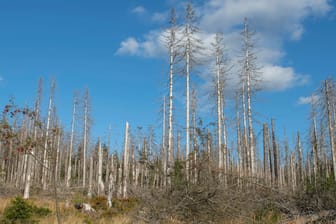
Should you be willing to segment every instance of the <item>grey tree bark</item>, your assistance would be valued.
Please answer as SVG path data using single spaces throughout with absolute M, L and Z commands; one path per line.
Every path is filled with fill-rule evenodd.
M 43 190 L 46 190 L 47 188 L 48 166 L 49 168 L 48 149 L 48 145 L 50 126 L 51 116 L 53 105 L 54 94 L 55 86 L 55 82 L 53 79 L 51 82 L 50 91 L 49 102 L 48 111 L 47 124 L 46 129 L 44 146 L 43 157 L 42 176 L 42 184 Z
M 125 135 L 123 159 L 123 172 L 122 176 L 123 182 L 123 188 L 122 192 L 123 198 L 127 198 L 128 196 L 128 187 L 129 169 L 129 126 L 128 122 L 126 122 L 125 129 Z
M 89 92 L 87 88 L 85 92 L 84 113 L 84 127 L 83 146 L 83 159 L 82 157 L 83 163 L 83 180 L 82 185 L 84 189 L 86 185 L 86 157 L 88 141 L 89 123 Z
M 102 177 L 103 167 L 102 165 L 103 161 L 103 154 L 101 144 L 100 138 L 98 141 L 98 196 L 103 196 L 104 194 L 104 185 Z
M 72 114 L 71 131 L 70 142 L 69 149 L 67 173 L 66 186 L 68 188 L 69 188 L 71 183 L 72 167 L 72 156 L 74 140 L 74 136 L 75 120 L 76 112 L 77 98 L 75 94 L 74 93 L 73 102 L 73 110 Z
M 333 116 L 332 101 L 333 103 L 332 94 L 332 88 L 331 90 L 332 85 L 332 81 L 330 80 L 326 80 L 324 84 L 325 96 L 326 107 L 327 113 L 328 124 L 329 134 L 329 138 L 332 156 L 333 168 L 334 176 L 334 180 L 336 183 L 336 154 L 335 141 L 335 137 Z
M 33 147 L 31 151 L 28 155 L 27 168 L 27 173 L 25 183 L 24 193 L 23 198 L 27 200 L 30 196 L 30 190 L 32 179 L 33 166 L 36 162 L 32 160 L 35 160 L 35 147 Z M 38 129 L 38 125 L 40 114 L 40 107 L 42 95 L 42 83 L 43 85 L 42 79 L 39 79 L 37 97 L 35 103 L 35 109 L 34 107 L 35 115 L 33 125 L 33 141 L 35 142 L 37 141 Z

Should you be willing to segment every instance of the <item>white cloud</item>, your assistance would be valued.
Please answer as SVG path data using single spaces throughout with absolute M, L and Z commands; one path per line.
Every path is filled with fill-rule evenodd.
M 311 96 L 305 96 L 299 97 L 298 102 L 297 100 L 297 104 L 302 105 L 311 104 L 312 102 L 312 97 L 315 103 L 319 98 L 321 96 L 317 95 L 313 95 Z
M 289 40 L 300 40 L 304 32 L 303 21 L 309 17 L 318 17 L 327 15 L 333 9 L 327 0 L 272 0 L 272 3 L 268 0 L 209 0 L 196 8 L 200 18 L 199 25 L 202 32 L 199 37 L 203 40 L 205 49 L 210 49 L 215 32 L 220 31 L 224 33 L 224 42 L 228 51 L 228 55 L 233 61 L 237 61 L 237 56 L 241 48 L 242 40 L 239 34 L 242 28 L 242 24 L 244 17 L 249 18 L 251 26 L 256 32 L 256 40 L 255 49 L 258 60 L 258 64 L 261 68 L 262 76 L 261 88 L 265 90 L 274 91 L 281 91 L 292 87 L 306 84 L 309 80 L 309 76 L 297 73 L 293 67 L 280 66 L 280 61 L 286 54 L 283 48 L 284 41 Z M 163 45 L 162 40 L 162 30 L 153 30 L 137 40 L 133 37 L 131 37 L 122 42 L 117 54 L 142 56 L 147 57 L 160 57 L 166 54 L 166 50 Z M 166 19 L 168 25 L 168 13 L 154 13 L 151 20 L 161 22 Z M 237 72 L 232 77 L 232 86 L 237 80 Z M 209 80 L 204 80 L 205 84 L 209 86 Z M 236 69 L 238 72 L 240 66 L 236 64 Z M 176 13 L 183 15 L 184 11 Z
M 127 39 L 126 40 L 121 42 L 121 46 L 120 47 L 117 51 L 116 54 L 119 55 L 133 55 L 131 56 L 137 55 L 139 48 L 139 44 L 135 38 L 131 37 Z
M 332 9 L 327 0 L 272 0 L 271 2 L 268 0 L 211 0 L 204 4 L 202 15 L 201 27 L 209 32 L 226 31 L 230 31 L 234 27 L 241 24 L 244 17 L 251 19 L 257 30 L 268 35 L 272 36 L 276 33 L 276 36 L 284 34 L 297 39 L 302 35 L 303 31 L 302 21 L 309 16 L 323 16 Z
M 306 75 L 296 74 L 293 68 L 289 67 L 284 67 L 273 65 L 264 65 L 266 66 L 261 69 L 262 70 L 261 75 L 262 75 L 261 80 L 261 85 L 264 90 L 279 91 L 284 90 L 290 88 L 294 86 L 298 86 L 306 84 L 310 78 Z
M 132 37 L 127 38 L 124 42 L 123 40 L 120 47 L 115 54 L 120 55 L 142 56 L 144 57 L 157 57 L 163 55 L 165 51 L 164 50 L 161 33 L 154 31 L 153 31 L 146 35 L 145 35 L 142 41 L 139 41 Z
M 145 34 L 144 40 L 141 44 L 141 48 L 142 56 L 149 57 L 159 57 L 163 56 L 165 52 L 166 52 L 164 48 L 163 43 L 161 32 L 155 31 L 153 31 L 146 35 Z
M 146 12 L 146 9 L 142 6 L 138 6 L 134 8 L 130 11 L 133 13 L 138 14 L 142 14 Z

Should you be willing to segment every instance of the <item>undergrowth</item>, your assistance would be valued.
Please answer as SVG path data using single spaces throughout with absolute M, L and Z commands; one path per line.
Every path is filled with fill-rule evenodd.
M 4 210 L 2 217 L 0 221 L 3 224 L 29 224 L 38 223 L 37 218 L 45 217 L 51 214 L 52 212 L 47 208 L 42 207 L 38 207 L 35 205 L 27 201 L 20 197 L 15 197 L 10 203 Z

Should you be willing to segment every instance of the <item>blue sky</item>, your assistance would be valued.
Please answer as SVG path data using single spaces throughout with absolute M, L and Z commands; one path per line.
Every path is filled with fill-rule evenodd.
M 172 6 L 176 7 L 180 22 L 183 20 L 184 2 L 175 0 L 109 1 L 105 0 L 95 1 L 82 0 L 80 1 L 0 0 L 0 93 L 1 105 L 5 104 L 10 96 L 14 96 L 16 103 L 20 105 L 33 105 L 39 76 L 44 79 L 44 113 L 47 102 L 49 81 L 53 78 L 57 79 L 56 104 L 62 122 L 66 129 L 70 130 L 73 91 L 83 92 L 87 86 L 90 92 L 93 122 L 92 137 L 105 136 L 110 124 L 112 128 L 112 138 L 121 146 L 125 121 L 129 121 L 134 131 L 139 125 L 147 129 L 150 125 L 159 130 L 161 126 L 160 115 L 161 99 L 166 92 L 168 66 L 166 60 L 165 49 L 159 41 L 163 28 L 167 26 L 168 14 Z M 310 107 L 305 100 L 327 76 L 335 76 L 336 31 L 335 2 L 326 0 L 275 0 L 271 3 L 267 0 L 250 1 L 246 0 L 210 0 L 206 1 L 192 1 L 199 17 L 200 35 L 206 45 L 210 43 L 215 32 L 223 31 L 225 43 L 233 60 L 238 56 L 240 45 L 238 34 L 244 17 L 248 17 L 257 35 L 257 44 L 258 60 L 262 68 L 264 82 L 262 84 L 264 90 L 257 95 L 255 107 L 257 121 L 264 122 L 275 116 L 279 130 L 286 128 L 289 137 L 297 130 L 304 131 L 309 125 L 307 119 Z M 200 115 L 210 121 L 214 119 L 207 91 L 210 87 L 208 74 L 204 74 L 196 86 L 199 93 Z M 183 77 L 178 77 L 177 81 L 176 100 L 176 121 L 180 124 L 184 117 L 183 96 Z M 227 84 L 233 89 L 234 82 Z

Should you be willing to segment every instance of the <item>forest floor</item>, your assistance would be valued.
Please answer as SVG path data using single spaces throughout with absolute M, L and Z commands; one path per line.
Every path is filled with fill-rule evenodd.
M 59 194 L 59 213 L 62 224 L 144 224 L 148 223 L 161 224 L 207 224 L 245 224 L 305 224 L 336 223 L 336 191 L 327 190 L 310 193 L 304 192 L 293 194 L 283 193 L 263 188 L 240 191 L 228 188 L 221 190 L 223 188 L 205 188 L 201 186 L 189 186 L 188 188 L 174 189 L 167 191 L 162 191 L 158 189 L 149 190 L 133 191 L 134 197 L 126 199 L 114 199 L 110 209 L 107 205 L 106 197 L 94 197 L 89 200 L 84 192 L 77 191 L 65 194 Z M 56 215 L 55 202 L 52 192 L 43 192 L 39 189 L 34 189 L 31 197 L 28 201 L 21 200 L 37 208 L 45 208 L 51 211 L 47 216 L 33 217 L 35 222 L 3 222 L 6 212 L 16 198 L 22 195 L 21 191 L 3 185 L 0 189 L 0 224 L 13 224 L 17 223 L 24 224 L 48 224 L 57 223 Z M 97 212 L 84 212 L 75 208 L 76 203 L 89 203 Z M 16 208 L 15 213 L 22 215 L 21 208 Z
M 91 199 L 90 203 L 96 208 L 96 213 L 89 214 L 76 209 L 73 205 L 73 203 L 66 207 L 64 202 L 60 202 L 59 206 L 60 208 L 60 215 L 62 223 L 67 224 L 80 224 L 84 223 L 89 224 L 123 224 L 134 223 L 138 224 L 147 223 L 182 224 L 186 223 L 177 220 L 171 217 L 166 219 L 165 221 L 153 222 L 149 222 L 136 216 L 136 209 L 137 211 L 136 201 L 132 199 L 128 200 L 114 200 L 112 208 L 108 208 L 100 203 L 105 200 L 102 198 Z M 221 222 L 199 222 L 202 223 L 218 223 L 223 224 L 228 223 L 233 224 L 256 223 L 273 224 L 271 223 L 292 224 L 321 223 L 336 223 L 336 211 L 328 210 L 330 211 L 323 211 L 313 214 L 305 215 L 289 218 L 284 214 L 275 213 L 271 211 L 266 212 L 260 217 L 255 216 L 236 218 L 224 220 Z M 28 202 L 38 207 L 47 208 L 53 212 L 45 217 L 40 217 L 35 219 L 35 223 L 44 224 L 48 224 L 57 223 L 55 212 L 55 201 L 51 198 L 32 197 Z M 2 217 L 6 207 L 8 207 L 13 199 L 13 197 L 6 198 L 0 198 L 0 217 Z M 0 219 L 0 223 L 7 223 L 1 221 Z
M 102 211 L 97 209 L 97 213 L 93 214 L 89 214 L 76 209 L 72 203 L 67 207 L 64 202 L 59 202 L 61 222 L 65 224 L 80 224 L 84 223 L 91 224 L 111 224 L 109 223 L 117 224 L 121 224 L 130 223 L 129 215 L 124 213 L 114 214 L 114 210 L 106 211 L 107 210 Z M 39 217 L 34 219 L 40 224 L 48 224 L 57 223 L 56 215 L 55 210 L 55 201 L 51 198 L 44 198 L 32 197 L 28 202 L 38 207 L 48 208 L 52 213 L 44 217 Z M 9 206 L 13 198 L 0 198 L 0 217 L 2 217 L 4 212 L 5 208 Z

